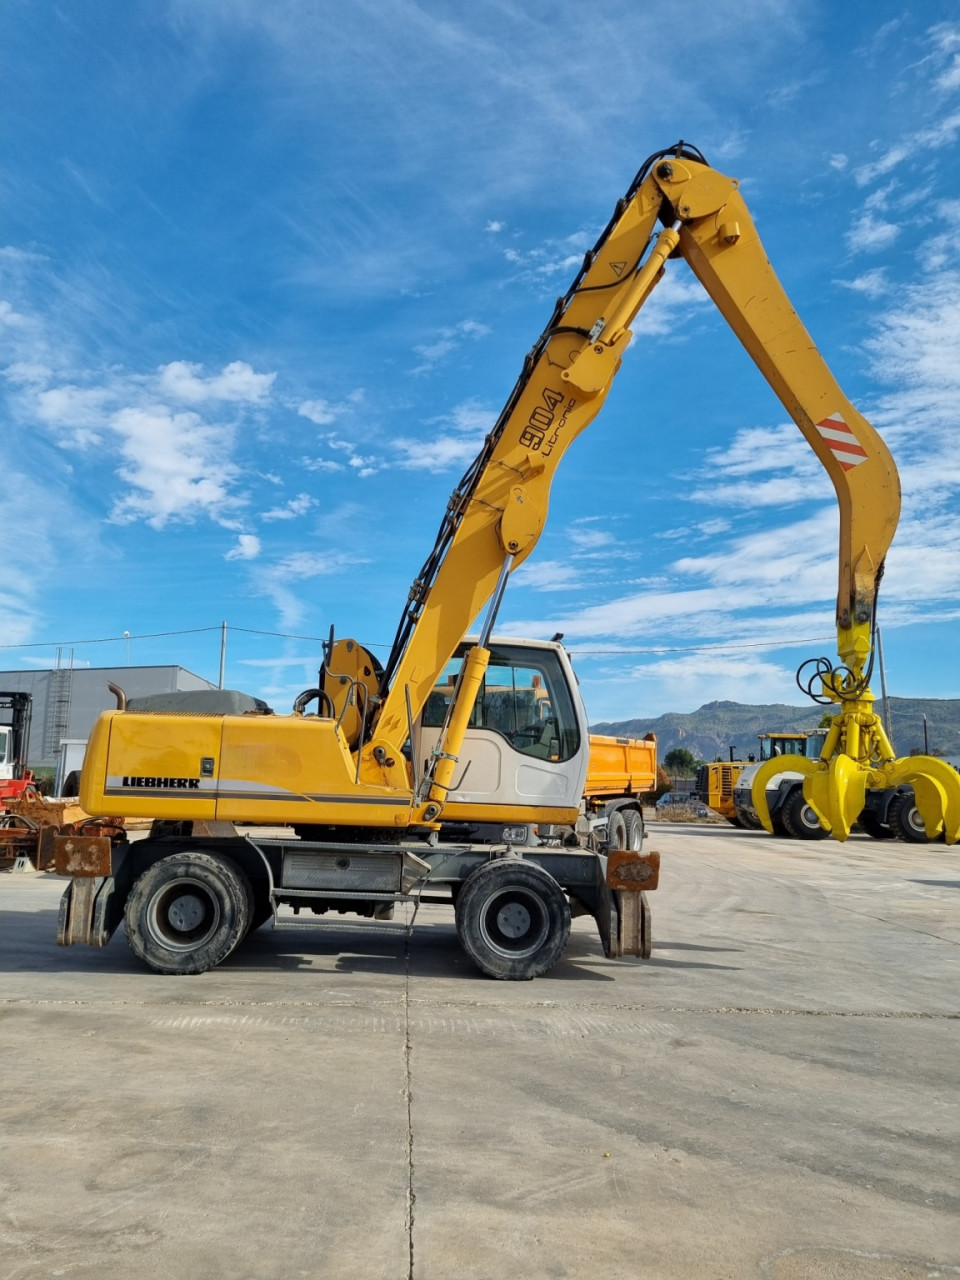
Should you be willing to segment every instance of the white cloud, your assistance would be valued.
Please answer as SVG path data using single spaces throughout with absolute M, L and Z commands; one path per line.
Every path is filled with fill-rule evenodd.
M 487 223 L 485 229 L 487 232 L 495 234 L 505 230 L 507 225 L 504 221 L 491 219 Z
M 718 689 L 722 689 L 724 699 L 751 704 L 781 702 L 792 704 L 800 701 L 793 669 L 752 654 L 748 657 L 743 653 L 718 654 L 700 652 L 661 659 L 632 667 L 621 680 L 635 682 L 636 691 L 631 691 L 630 705 L 676 710 L 680 708 L 694 709 L 716 698 Z
M 635 335 L 648 337 L 677 336 L 689 322 L 692 315 L 713 305 L 703 288 L 690 272 L 682 269 L 681 263 L 676 263 L 677 270 L 667 270 L 632 323 L 631 328 Z
M 16 361 L 2 370 L 2 376 L 15 386 L 34 387 L 44 386 L 52 380 L 53 373 L 49 366 L 42 364 L 23 361 Z
M 312 458 L 302 457 L 300 463 L 306 470 L 317 472 L 341 472 L 345 470 L 344 465 L 334 460 L 317 458 Z
M 856 221 L 846 235 L 847 244 L 852 252 L 876 252 L 890 247 L 900 234 L 900 228 L 897 224 L 891 223 L 875 217 L 872 212 L 867 212 Z
M 564 561 L 534 559 L 526 561 L 517 569 L 512 577 L 519 584 L 538 591 L 567 590 L 580 587 L 582 583 L 578 569 Z
M 355 565 L 367 563 L 365 559 L 346 553 L 329 553 L 300 551 L 292 553 L 278 561 L 272 571 L 279 579 L 296 581 L 335 574 Z
M 119 439 L 122 463 L 117 472 L 133 491 L 115 502 L 110 519 L 120 524 L 142 519 L 158 530 L 171 522 L 189 522 L 202 514 L 219 521 L 240 503 L 231 493 L 231 487 L 238 477 L 238 468 L 229 460 L 232 450 L 232 431 L 228 428 L 206 424 L 196 413 L 188 411 L 176 413 L 161 405 L 150 408 L 125 408 L 114 415 L 109 424 Z
M 585 528 L 574 525 L 568 529 L 568 536 L 577 548 L 585 550 L 592 550 L 608 546 L 614 543 L 614 538 L 610 533 L 602 530 Z
M 260 517 L 264 522 L 290 520 L 305 514 L 310 508 L 316 504 L 316 499 L 305 493 L 301 493 L 282 506 L 273 508 L 263 513 Z
M 730 443 L 707 450 L 707 469 L 712 487 L 718 476 L 753 476 L 768 472 L 789 471 L 793 477 L 807 478 L 821 471 L 819 463 L 794 423 L 790 422 L 773 427 L 749 427 L 739 429 Z M 709 500 L 709 488 L 700 495 L 700 500 Z
M 731 528 L 730 521 L 724 518 L 717 518 L 697 523 L 694 527 L 703 537 L 714 537 L 726 532 Z
M 890 288 L 886 276 L 886 268 L 881 267 L 871 269 L 850 280 L 836 280 L 835 283 L 854 292 L 861 293 L 870 298 L 877 298 L 888 292 Z
M 812 491 L 799 483 L 797 476 L 785 476 L 732 484 L 715 484 L 694 490 L 690 496 L 692 500 L 742 509 L 772 508 L 783 509 L 795 505 L 808 502 Z M 815 487 L 829 491 L 829 482 L 824 474 L 824 483 Z
M 336 406 L 323 399 L 315 399 L 302 402 L 298 409 L 298 414 L 307 418 L 317 425 L 328 425 L 334 422 L 343 412 L 343 406 Z
M 106 407 L 115 397 L 109 388 L 98 387 L 82 388 L 71 384 L 37 392 L 34 401 L 34 411 L 38 420 L 65 432 L 67 441 L 83 448 L 100 445 L 103 437 L 99 430 L 104 424 Z
M 257 374 L 248 363 L 241 361 L 230 362 L 219 374 L 203 376 L 203 366 L 186 361 L 175 361 L 158 369 L 158 390 L 164 396 L 194 405 L 211 402 L 224 401 L 248 404 L 263 404 L 268 398 L 276 373 Z
M 454 467 L 465 467 L 477 454 L 487 433 L 494 424 L 497 414 L 473 399 L 457 405 L 448 415 L 433 420 L 434 424 L 443 423 L 447 429 L 427 439 L 400 438 L 393 443 L 398 456 L 397 465 L 403 469 L 441 472 Z
M 421 359 L 421 363 L 412 369 L 413 375 L 427 372 L 453 352 L 459 349 L 465 339 L 478 339 L 491 333 L 488 326 L 475 320 L 467 319 L 451 327 L 441 329 L 432 341 L 418 345 L 414 348 L 415 352 Z
M 256 559 L 260 555 L 261 549 L 261 541 L 257 536 L 249 534 L 240 534 L 236 546 L 225 554 L 224 558 L 229 561 L 241 560 L 243 561 Z
M 854 176 L 858 186 L 865 186 L 894 169 L 911 153 L 912 147 L 906 144 L 899 144 L 889 148 L 881 158 L 874 162 L 860 166 L 856 170 Z

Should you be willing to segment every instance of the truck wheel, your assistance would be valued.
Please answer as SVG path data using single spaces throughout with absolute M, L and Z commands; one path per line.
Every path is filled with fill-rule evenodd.
M 607 850 L 622 850 L 626 848 L 627 833 L 623 812 L 616 810 L 609 814 L 607 821 L 606 846 Z
M 875 811 L 871 809 L 864 809 L 858 820 L 859 825 L 864 832 L 874 839 L 890 839 L 894 838 L 891 828 L 880 820 Z
M 622 810 L 625 827 L 625 840 L 623 848 L 630 851 L 638 852 L 642 849 L 644 830 L 642 816 L 637 810 Z
M 136 879 L 126 905 L 124 918 L 128 943 L 135 954 L 154 971 L 166 974 L 195 974 L 211 969 L 228 956 L 247 933 L 251 917 L 252 893 L 247 875 L 237 865 L 209 853 L 181 851 L 157 861 Z
M 262 889 L 253 890 L 250 920 L 247 933 L 251 934 L 273 919 L 273 905 L 265 884 Z
M 815 812 L 805 800 L 802 789 L 798 787 L 791 792 L 780 811 L 783 826 L 787 835 L 796 839 L 817 840 L 826 838 L 829 834 L 820 824 Z
M 571 921 L 570 906 L 558 883 L 539 866 L 516 859 L 496 859 L 477 868 L 464 883 L 456 904 L 456 922 L 459 939 L 465 952 L 483 973 L 498 979 L 526 980 L 542 975 L 561 958 L 569 937 Z
M 906 792 L 897 795 L 891 800 L 888 810 L 888 819 L 891 829 L 895 836 L 905 841 L 916 843 L 928 843 L 929 839 L 926 833 L 922 818 L 916 806 L 915 798 L 912 793 Z

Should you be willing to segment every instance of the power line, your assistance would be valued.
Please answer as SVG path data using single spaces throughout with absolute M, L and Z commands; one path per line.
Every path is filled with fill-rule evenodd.
M 786 648 L 831 641 L 835 637 L 829 635 L 788 641 L 743 642 L 730 644 L 702 644 L 687 646 L 661 646 L 588 649 L 571 646 L 569 651 L 576 656 L 600 656 L 649 655 L 691 652 L 739 651 L 749 649 Z M 66 640 L 17 644 L 0 644 L 0 650 L 63 648 L 193 635 L 222 631 L 222 625 L 151 633 L 128 634 L 80 640 Z M 286 633 L 227 625 L 228 632 L 321 643 L 325 643 L 326 637 L 293 633 Z M 370 643 L 365 647 L 386 649 L 390 646 L 385 643 Z
M 20 644 L 0 644 L 0 650 L 10 650 L 48 648 L 63 648 L 135 640 L 141 640 L 203 633 L 222 630 L 219 626 L 154 633 L 131 634 L 79 640 L 65 640 L 45 642 L 31 642 Z

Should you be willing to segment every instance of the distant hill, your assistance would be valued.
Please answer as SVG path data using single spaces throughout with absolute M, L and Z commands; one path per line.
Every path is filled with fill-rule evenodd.
M 601 734 L 640 737 L 649 732 L 657 734 L 659 758 L 675 747 L 684 747 L 700 760 L 729 759 L 729 747 L 734 746 L 734 758 L 743 758 L 757 748 L 757 735 L 762 732 L 815 730 L 826 707 L 779 704 L 753 705 L 724 701 L 707 703 L 691 714 L 669 713 L 654 719 L 634 719 L 594 724 L 591 731 Z M 955 763 L 960 762 L 960 699 L 924 699 L 890 698 L 893 745 L 898 756 L 905 756 L 924 749 L 923 717 L 927 717 L 927 731 L 930 753 L 941 755 Z M 877 699 L 877 714 L 884 715 L 883 700 Z

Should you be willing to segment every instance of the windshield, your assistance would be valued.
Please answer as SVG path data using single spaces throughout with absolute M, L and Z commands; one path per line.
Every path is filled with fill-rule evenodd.
M 807 734 L 789 734 L 760 736 L 760 760 L 766 760 L 783 755 L 793 754 L 815 759 L 819 757 L 826 737 L 826 731 Z
M 556 652 L 549 650 L 531 650 L 520 646 L 492 645 L 490 661 L 471 716 L 470 727 L 494 730 L 505 738 L 514 749 L 526 755 L 557 761 L 567 761 L 576 754 L 580 744 L 579 730 L 564 672 Z M 439 727 L 443 724 L 460 669 L 464 645 L 442 673 L 424 708 L 422 722 L 425 727 Z

